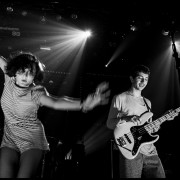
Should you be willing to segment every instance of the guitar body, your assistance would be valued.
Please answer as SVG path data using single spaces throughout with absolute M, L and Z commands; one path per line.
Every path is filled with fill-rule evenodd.
M 146 144 L 150 144 L 156 142 L 159 138 L 159 136 L 157 135 L 150 135 L 146 129 L 144 128 L 147 123 L 147 120 L 152 117 L 152 113 L 151 112 L 147 112 L 149 113 L 146 113 L 140 117 L 142 123 L 138 126 L 135 126 L 133 122 L 126 122 L 122 124 L 118 127 L 116 127 L 114 131 L 114 135 L 115 141 L 120 151 L 126 159 L 134 159 L 137 155 L 141 147 Z

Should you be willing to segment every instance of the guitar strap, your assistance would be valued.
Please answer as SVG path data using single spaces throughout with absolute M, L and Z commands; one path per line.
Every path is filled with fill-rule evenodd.
M 143 98 L 144 101 L 148 111 L 149 111 L 150 113 L 151 109 L 147 103 L 144 97 Z
M 143 114 L 147 113 L 145 112 L 151 112 L 151 109 L 146 101 L 144 97 L 143 98 L 143 99 L 147 108 L 147 111 L 146 110 Z M 149 118 L 147 122 L 151 122 L 152 121 L 151 117 L 150 120 Z M 141 113 L 141 115 L 142 115 L 142 114 Z

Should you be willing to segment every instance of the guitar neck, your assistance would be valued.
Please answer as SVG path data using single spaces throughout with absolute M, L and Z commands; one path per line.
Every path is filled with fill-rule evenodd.
M 168 113 L 161 117 L 157 119 L 146 125 L 145 126 L 146 129 L 149 130 L 150 130 L 160 125 L 164 122 L 170 118 L 171 118 L 171 115 L 169 114 L 175 113 L 179 113 L 180 111 L 180 107 L 172 111 L 170 112 L 172 113 Z

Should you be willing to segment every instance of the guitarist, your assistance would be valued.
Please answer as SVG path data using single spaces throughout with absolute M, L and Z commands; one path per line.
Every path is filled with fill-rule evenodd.
M 151 110 L 151 103 L 148 99 L 143 97 L 141 93 L 143 89 L 147 86 L 150 74 L 149 68 L 143 65 L 137 65 L 131 70 L 130 75 L 131 86 L 128 90 L 117 95 L 113 98 L 108 117 L 107 122 L 107 127 L 114 130 L 117 127 L 124 123 L 129 122 L 133 122 L 135 126 L 142 124 L 141 120 L 139 116 Z M 157 152 L 156 148 L 153 143 L 151 144 L 146 144 L 141 147 L 136 157 L 132 159 L 125 158 L 120 151 L 119 160 L 119 164 L 120 178 L 144 178 L 142 177 L 151 178 L 149 177 L 156 178 L 165 178 L 165 172 L 160 159 Z M 151 133 L 158 131 L 159 127 L 158 125 L 157 127 L 153 129 Z M 151 117 L 148 121 L 152 121 Z M 173 119 L 173 116 L 168 119 Z

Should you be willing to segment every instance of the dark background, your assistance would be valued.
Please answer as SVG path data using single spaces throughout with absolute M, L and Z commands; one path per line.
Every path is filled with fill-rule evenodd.
M 2 56 L 6 57 L 17 50 L 29 51 L 37 54 L 46 67 L 44 84 L 49 92 L 56 96 L 65 95 L 83 99 L 90 93 L 94 92 L 97 85 L 103 81 L 107 81 L 111 90 L 110 102 L 106 105 L 97 107 L 90 112 L 84 113 L 80 112 L 58 111 L 43 107 L 39 109 L 39 118 L 43 122 L 51 149 L 46 158 L 44 176 L 47 177 L 53 177 L 57 176 L 63 178 L 71 176 L 81 176 L 85 179 L 89 177 L 93 178 L 97 177 L 110 179 L 117 176 L 116 168 L 118 163 L 116 159 L 118 150 L 114 148 L 112 131 L 106 128 L 106 122 L 112 97 L 116 94 L 126 90 L 129 86 L 129 80 L 128 73 L 132 66 L 139 64 L 147 65 L 151 70 L 151 76 L 147 87 L 142 94 L 151 100 L 154 119 L 160 117 L 165 111 L 179 107 L 180 102 L 179 73 L 179 69 L 176 65 L 179 59 L 174 58 L 171 45 L 172 41 L 172 34 L 177 42 L 177 51 L 179 51 L 178 47 L 180 18 L 177 1 L 171 1 L 167 3 L 163 1 L 74 1 L 50 1 L 0 1 L 0 50 Z M 49 54 L 61 54 L 58 50 L 51 52 L 39 52 L 39 47 L 44 43 L 49 46 L 53 43 L 52 36 L 54 26 L 53 22 L 64 24 L 81 29 L 89 28 L 93 30 L 93 36 L 87 41 L 78 70 L 72 71 L 59 64 L 55 56 L 49 57 Z M 177 175 L 177 168 L 176 164 L 178 157 L 179 148 L 178 144 L 179 116 L 173 121 L 164 123 L 158 133 L 161 137 L 155 144 L 166 170 L 167 175 L 172 177 Z M 3 75 L 1 71 L 0 75 L 1 81 L 0 91 L 3 91 Z M 71 160 L 63 160 L 72 149 Z M 42 22 L 39 18 L 42 16 L 46 17 L 46 21 Z M 112 58 L 113 60 L 106 69 L 105 66 Z M 7 10 L 8 7 L 13 7 L 13 12 Z M 57 22 L 57 17 L 60 15 L 62 19 Z M 3 120 L 1 120 L 1 131 L 2 133 Z M 28 15 L 21 15 L 25 10 Z M 77 15 L 77 18 L 73 19 L 73 14 Z M 2 119 L 4 114 L 0 111 Z M 165 36 L 165 32 L 171 32 Z M 54 63 L 48 63 L 54 60 Z

